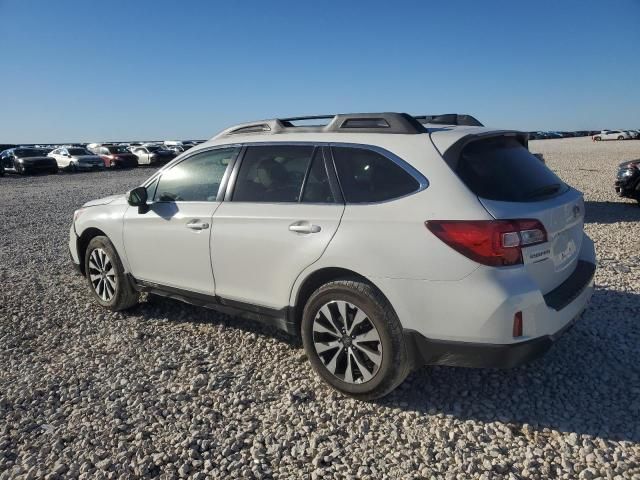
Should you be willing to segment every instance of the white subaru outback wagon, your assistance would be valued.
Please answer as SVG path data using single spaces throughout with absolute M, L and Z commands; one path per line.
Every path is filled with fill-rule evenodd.
M 383 396 L 400 384 L 413 367 L 429 364 L 481 367 L 513 367 L 539 356 L 580 316 L 593 293 L 595 262 L 594 244 L 583 232 L 584 208 L 583 195 L 562 181 L 528 150 L 526 133 L 485 128 L 470 115 L 414 116 L 398 113 L 373 113 L 267 120 L 234 126 L 176 158 L 131 192 L 89 202 L 75 212 L 70 234 L 70 255 L 100 306 L 119 311 L 135 305 L 143 290 L 268 323 L 300 337 L 313 369 L 335 389 L 363 400 Z

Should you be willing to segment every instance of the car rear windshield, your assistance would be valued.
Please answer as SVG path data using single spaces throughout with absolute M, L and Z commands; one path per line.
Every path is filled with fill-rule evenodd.
M 87 150 L 83 148 L 70 148 L 67 150 L 70 155 L 84 156 L 82 155 L 92 155 L 92 153 Z
M 471 142 L 465 146 L 459 156 L 453 159 L 448 159 L 448 163 L 469 189 L 479 197 L 491 200 L 514 202 L 525 202 L 542 200 L 556 196 L 566 191 L 568 187 L 540 160 L 528 151 L 518 139 L 513 137 L 500 136 Z
M 119 146 L 111 146 L 107 148 L 111 154 L 118 154 L 123 153 L 121 154 L 130 153 L 126 148 L 127 147 Z

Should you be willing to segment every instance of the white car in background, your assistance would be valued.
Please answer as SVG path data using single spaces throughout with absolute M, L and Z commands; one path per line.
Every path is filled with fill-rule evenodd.
M 312 367 L 333 388 L 359 399 L 372 399 L 385 395 L 401 383 L 413 367 L 427 364 L 484 367 L 513 367 L 541 355 L 579 318 L 593 293 L 596 264 L 594 244 L 584 231 L 584 195 L 565 183 L 528 151 L 527 133 L 486 128 L 451 114 L 451 124 L 431 123 L 434 117 L 415 117 L 400 113 L 363 113 L 267 120 L 234 126 L 176 158 L 131 192 L 88 202 L 74 213 L 69 240 L 70 255 L 97 304 L 113 311 L 135 306 L 142 290 L 267 323 L 301 339 Z M 299 120 L 314 120 L 315 126 L 296 126 Z
M 598 134 L 597 134 L 592 137 L 594 141 L 609 140 L 626 140 L 631 139 L 631 135 L 627 132 L 622 130 L 603 130 Z
M 640 132 L 636 130 L 626 130 L 625 132 L 629 134 L 631 139 L 636 139 L 640 137 Z
M 84 147 L 62 147 L 54 149 L 47 155 L 54 158 L 59 168 L 70 171 L 104 170 L 105 166 L 103 160 L 100 156 L 96 155 Z

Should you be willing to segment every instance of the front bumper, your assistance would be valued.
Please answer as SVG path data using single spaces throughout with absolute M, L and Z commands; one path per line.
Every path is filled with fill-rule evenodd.
M 70 228 L 68 249 L 71 262 L 78 273 L 82 274 L 82 270 L 79 257 L 78 250 L 78 237 L 75 231 L 73 223 Z
M 640 180 L 640 175 L 635 175 L 632 177 L 628 177 L 625 179 L 619 179 L 615 181 L 614 187 L 617 195 L 621 197 L 635 198 L 639 194 L 636 190 L 636 185 Z

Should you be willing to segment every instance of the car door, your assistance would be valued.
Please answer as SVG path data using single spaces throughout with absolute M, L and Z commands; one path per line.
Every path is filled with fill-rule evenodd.
M 132 274 L 136 279 L 167 287 L 210 295 L 215 295 L 215 286 L 211 263 L 211 250 L 210 243 L 212 216 L 220 204 L 219 191 L 227 170 L 239 151 L 239 147 L 224 147 L 196 153 L 165 171 L 146 186 L 149 200 L 147 208 L 129 207 L 124 216 L 124 244 L 127 258 Z
M 242 158 L 234 169 L 225 200 L 213 215 L 212 263 L 216 280 L 216 296 L 225 299 L 279 310 L 288 305 L 292 285 L 302 271 L 320 258 L 338 228 L 344 207 L 337 185 L 330 177 L 323 147 L 308 145 L 267 144 L 246 146 Z

